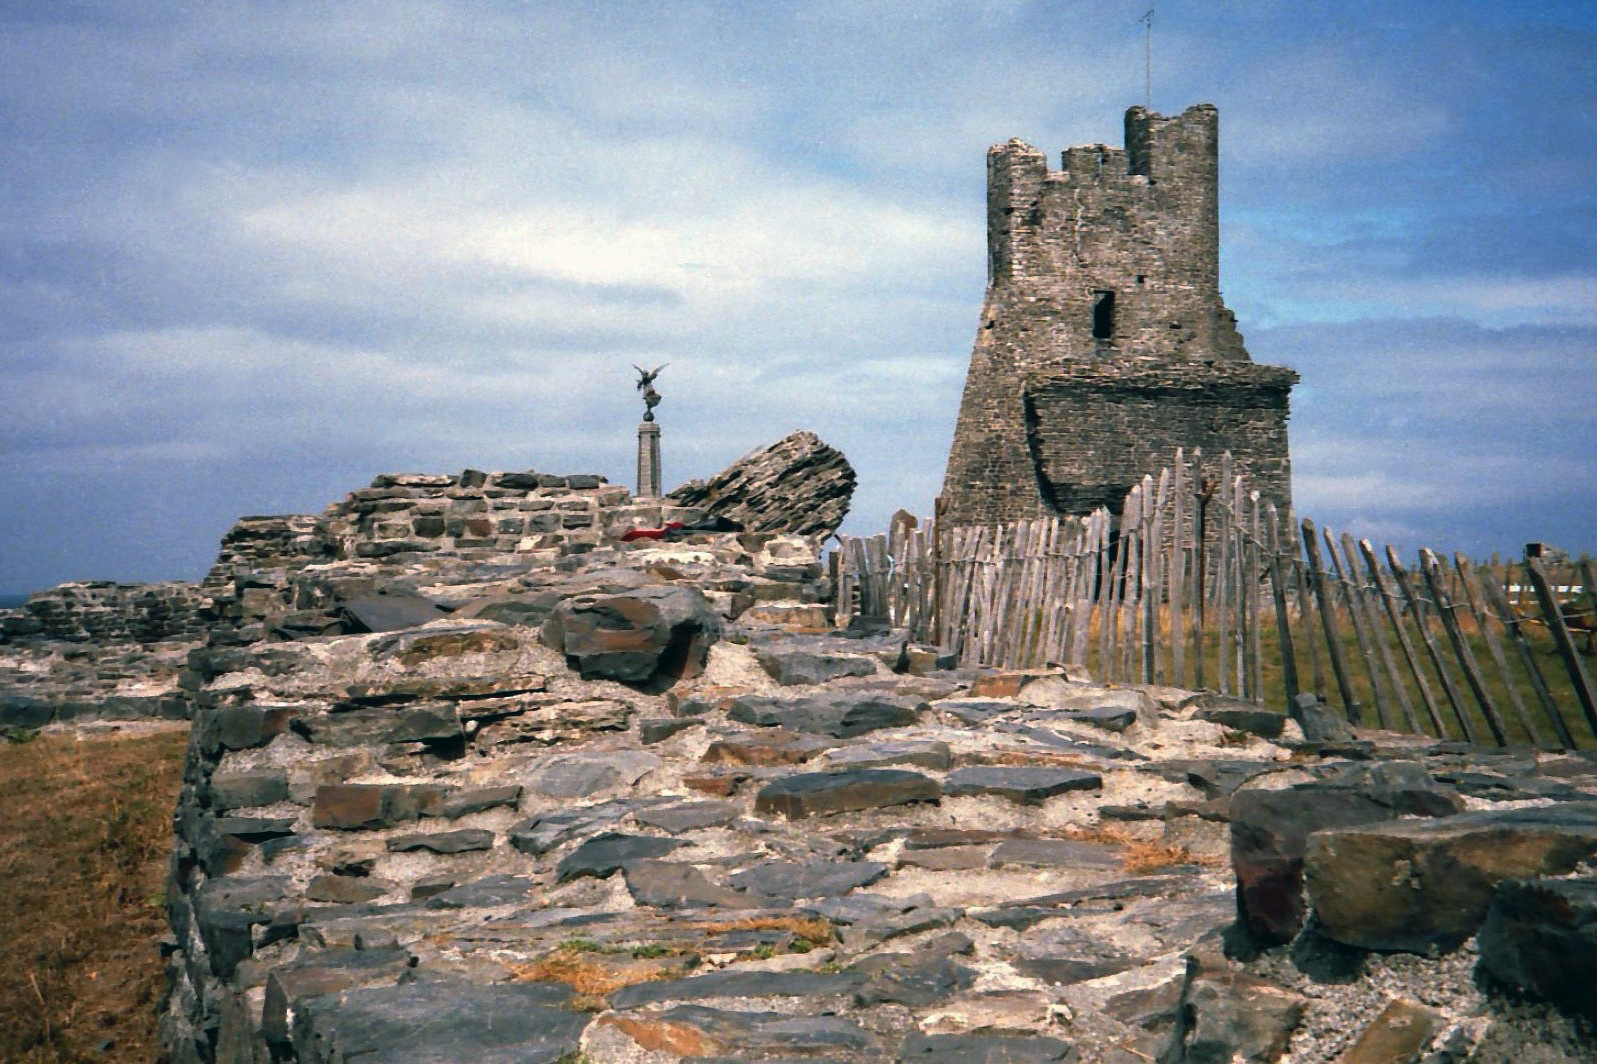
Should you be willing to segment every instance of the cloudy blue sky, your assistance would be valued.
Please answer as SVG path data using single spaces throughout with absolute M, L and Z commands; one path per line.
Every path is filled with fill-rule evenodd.
M 242 514 L 316 511 L 385 470 L 533 469 L 630 477 L 638 405 L 629 364 L 670 364 L 660 379 L 667 485 L 705 474 L 794 428 L 811 428 L 846 452 L 863 479 L 849 528 L 875 532 L 900 505 L 924 512 L 938 489 L 983 290 L 985 149 L 1016 135 L 1045 150 L 1120 139 L 1123 109 L 1144 99 L 1143 0 L 903 0 L 222 2 L 5 0 L 0 23 L 0 591 L 26 591 L 69 579 L 199 578 L 231 520 Z M 1298 369 L 1291 430 L 1299 508 L 1322 523 L 1382 540 L 1486 554 L 1537 539 L 1597 552 L 1597 5 L 1516 0 L 1366 3 L 1158 0 L 1152 106 L 1167 113 L 1207 100 L 1222 112 L 1222 283 L 1255 359 Z

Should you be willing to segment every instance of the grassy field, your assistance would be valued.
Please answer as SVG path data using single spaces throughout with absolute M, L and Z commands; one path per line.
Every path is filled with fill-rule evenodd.
M 79 739 L 70 733 L 45 734 L 20 742 L 0 742 L 0 885 L 0 938 L 7 954 L 0 968 L 0 1062 L 155 1061 L 155 1007 L 164 981 L 157 943 L 166 929 L 161 894 L 171 842 L 171 814 L 178 789 L 187 731 L 170 729 L 152 734 Z

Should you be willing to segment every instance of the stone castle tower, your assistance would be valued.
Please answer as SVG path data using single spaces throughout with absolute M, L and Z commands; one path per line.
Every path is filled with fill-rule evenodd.
M 1284 510 L 1290 503 L 1290 467 L 1287 438 L 1288 392 L 1299 377 L 1290 369 L 1253 364 L 1220 293 L 1218 274 L 1218 112 L 1206 103 L 1169 118 L 1134 106 L 1125 115 L 1125 149 L 1097 145 L 1066 149 L 1060 170 L 1049 170 L 1043 153 L 1016 139 L 988 153 L 988 286 L 943 486 L 948 518 L 955 525 L 987 524 L 1057 513 L 1081 514 L 1103 504 L 1118 512 L 1131 485 L 1168 464 L 1177 446 L 1216 456 L 1227 449 L 1263 496 Z

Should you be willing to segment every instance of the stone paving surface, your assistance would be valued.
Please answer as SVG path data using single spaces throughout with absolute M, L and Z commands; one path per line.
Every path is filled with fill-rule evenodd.
M 1572 990 L 1591 968 L 1597 822 L 1597 760 L 1587 753 L 1481 750 L 1419 738 L 1325 727 L 1313 707 L 1261 707 L 1174 688 L 1100 688 L 1072 669 L 1009 673 L 936 669 L 942 654 L 889 629 L 833 631 L 814 540 L 700 531 L 671 541 L 619 542 L 620 515 L 600 509 L 578 537 L 530 554 L 438 550 L 319 558 L 262 577 L 264 613 L 217 624 L 205 642 L 120 650 L 97 675 L 82 654 L 39 645 L 9 659 L 19 677 L 56 676 L 55 707 L 81 672 L 88 705 L 120 686 L 193 721 L 171 868 L 162 1041 L 176 1064 L 490 1061 L 1346 1061 L 1596 1060 L 1590 994 Z M 407 477 L 371 490 L 369 504 L 408 513 L 465 482 Z M 393 631 L 329 631 L 298 604 L 315 600 L 324 619 L 334 600 Z M 249 557 L 234 549 L 235 594 L 248 597 Z M 601 493 L 599 483 L 559 478 L 549 492 Z M 41 711 L 17 694 L 5 709 L 20 722 Z

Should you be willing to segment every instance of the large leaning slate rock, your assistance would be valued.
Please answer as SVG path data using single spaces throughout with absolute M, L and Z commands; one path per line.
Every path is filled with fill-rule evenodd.
M 691 481 L 667 495 L 677 505 L 702 508 L 712 516 L 734 520 L 749 532 L 827 537 L 835 532 L 848 512 L 857 477 L 843 454 L 808 431 L 798 431 L 767 447 L 744 456 L 708 481 Z
M 1318 832 L 1310 837 L 1304 862 L 1305 880 L 1322 935 L 1359 948 L 1421 952 L 1454 948 L 1474 933 L 1484 919 L 1497 885 L 1506 880 L 1567 873 L 1597 852 L 1597 802 L 1569 802 L 1540 807 L 1466 814 L 1433 820 L 1411 820 Z
M 1597 986 L 1597 878 L 1584 877 L 1575 879 L 1504 882 L 1498 887 L 1479 937 L 1480 969 L 1497 982 L 1553 1003 L 1565 1010 L 1597 1021 L 1597 998 L 1591 990 Z
M 698 676 L 705 666 L 710 648 L 721 637 L 721 621 L 697 588 L 671 586 L 645 587 L 619 595 L 584 596 L 563 602 L 543 625 L 539 635 L 545 644 L 564 654 L 585 679 L 605 678 L 631 684 L 669 683 Z

